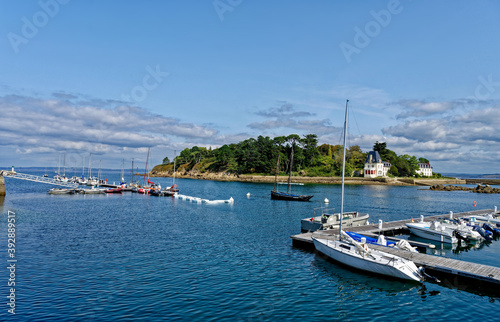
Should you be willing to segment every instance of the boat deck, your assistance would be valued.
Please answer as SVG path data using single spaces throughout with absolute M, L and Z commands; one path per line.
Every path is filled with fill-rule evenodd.
M 418 266 L 423 266 L 426 270 L 438 275 L 448 277 L 450 276 L 454 278 L 461 277 L 474 281 L 482 281 L 489 285 L 494 284 L 497 288 L 500 284 L 500 268 L 487 265 L 468 262 L 432 255 L 421 253 L 412 253 L 407 251 L 375 245 L 370 245 L 370 247 L 406 258 L 410 259 Z M 390 222 L 384 222 L 381 230 L 379 230 L 378 224 L 361 226 L 349 228 L 349 230 L 357 233 L 369 235 L 377 234 L 381 232 L 385 234 L 392 234 L 408 230 L 404 224 L 412 221 L 408 219 Z M 312 240 L 312 233 L 309 232 L 291 236 L 294 246 L 314 248 Z M 485 209 L 476 211 L 466 212 L 453 214 L 453 218 L 461 217 L 485 215 L 489 213 L 494 213 L 494 209 Z M 327 230 L 320 233 L 332 238 L 336 238 L 338 230 Z M 426 221 L 430 221 L 439 218 L 449 218 L 449 214 L 425 217 Z M 428 246 L 432 244 L 421 243 L 417 246 Z M 415 222 L 421 218 L 414 218 Z M 391 239 L 391 237 L 386 237 L 386 239 Z

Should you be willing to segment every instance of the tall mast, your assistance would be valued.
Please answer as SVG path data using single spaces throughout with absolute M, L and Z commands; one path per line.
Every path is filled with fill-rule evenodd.
M 275 191 L 277 191 L 277 178 L 279 171 L 279 158 L 280 156 L 278 152 L 278 154 L 277 165 L 275 175 L 274 190 Z
M 132 160 L 131 175 L 131 177 L 130 182 L 133 183 L 134 181 L 134 174 L 133 170 L 134 166 L 134 157 Z
M 294 149 L 294 143 L 292 140 L 291 151 L 291 156 L 290 165 L 288 181 L 287 189 L 287 193 L 289 193 L 291 180 L 291 176 L 293 167 L 293 163 Z
M 102 160 L 100 160 L 98 174 L 98 184 L 99 184 L 101 176 L 101 164 Z
M 84 170 L 85 156 L 82 156 L 82 180 L 84 176 Z
M 123 183 L 125 182 L 124 177 L 124 159 L 122 159 L 122 164 L 121 179 L 122 183 Z
M 148 148 L 148 152 L 147 157 L 146 165 L 143 181 L 143 188 L 145 184 L 146 171 L 147 173 L 148 166 L 148 162 L 149 158 L 150 148 Z M 148 178 L 149 180 L 149 176 L 148 174 Z
M 89 153 L 89 180 L 92 176 L 91 175 L 91 153 Z
M 340 216 L 339 233 L 339 237 L 341 240 L 342 222 L 343 213 L 344 199 L 344 185 L 345 169 L 346 149 L 346 136 L 347 130 L 348 110 L 348 104 L 349 100 L 346 100 L 346 108 L 345 115 L 344 130 L 343 151 L 342 173 L 341 204 Z
M 175 178 L 176 162 L 176 150 L 174 150 L 174 166 L 173 181 L 173 186 L 175 186 Z

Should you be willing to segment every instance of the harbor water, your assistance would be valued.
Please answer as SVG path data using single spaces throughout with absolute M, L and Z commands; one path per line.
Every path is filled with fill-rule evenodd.
M 361 273 L 329 261 L 312 251 L 293 247 L 289 236 L 300 233 L 300 220 L 313 215 L 313 208 L 319 207 L 326 197 L 339 212 L 340 185 L 314 185 L 292 186 L 293 192 L 315 195 L 311 202 L 292 202 L 269 199 L 273 184 L 226 182 L 184 179 L 175 180 L 182 194 L 212 200 L 234 198 L 234 204 L 211 205 L 166 197 L 157 197 L 132 193 L 100 195 L 48 195 L 49 185 L 6 178 L 6 195 L 0 207 L 0 243 L 2 267 L 0 271 L 0 320 L 76 321 L 81 320 L 107 320 L 222 321 L 356 321 L 363 319 L 374 321 L 423 321 L 432 320 L 461 321 L 467 320 L 496 321 L 500 312 L 500 298 L 472 290 L 468 285 L 454 286 L 447 283 L 426 282 L 421 284 L 395 280 Z M 371 222 L 418 218 L 422 215 L 447 215 L 450 211 L 457 212 L 500 207 L 500 196 L 459 191 L 431 191 L 425 187 L 347 185 L 345 193 L 345 211 L 369 212 Z M 436 255 L 500 267 L 500 240 L 458 252 L 450 248 L 435 249 Z M 8 219 L 9 214 L 15 215 L 15 286 L 9 286 Z M 120 171 L 107 170 L 103 176 L 110 182 L 119 181 Z M 8 311 L 11 288 L 15 288 L 15 316 Z M 165 187 L 172 184 L 172 178 L 151 178 Z

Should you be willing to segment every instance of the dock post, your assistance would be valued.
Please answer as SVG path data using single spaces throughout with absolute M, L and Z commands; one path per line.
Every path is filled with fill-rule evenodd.
M 5 184 L 4 177 L 2 176 L 0 176 L 0 196 L 5 196 L 6 192 L 5 191 Z

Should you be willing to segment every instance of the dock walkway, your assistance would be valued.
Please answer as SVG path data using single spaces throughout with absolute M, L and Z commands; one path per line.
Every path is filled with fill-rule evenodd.
M 457 277 L 464 277 L 473 280 L 485 282 L 489 284 L 494 284 L 498 287 L 500 284 L 500 268 L 492 266 L 463 261 L 432 255 L 421 253 L 413 253 L 403 250 L 375 245 L 370 245 L 370 247 L 403 257 L 411 260 L 418 266 L 422 266 L 428 270 L 446 275 L 451 275 Z M 403 220 L 383 223 L 382 230 L 379 230 L 378 224 L 353 227 L 348 230 L 362 234 L 365 233 L 371 234 L 380 232 L 391 233 L 397 231 L 406 230 L 405 223 L 411 222 L 411 218 Z M 313 233 L 309 232 L 291 236 L 294 246 L 300 246 L 313 247 L 312 236 Z M 485 215 L 489 213 L 494 213 L 494 209 L 486 209 L 484 210 L 473 211 L 453 214 L 453 218 L 461 217 Z M 327 235 L 327 238 L 337 238 L 338 230 L 326 230 L 319 232 L 323 235 Z M 444 217 L 449 218 L 449 214 L 425 217 L 426 221 Z
M 11 178 L 30 181 L 49 184 L 54 185 L 67 187 L 72 188 L 76 188 L 80 185 L 79 184 L 70 182 L 64 182 L 53 179 L 48 177 L 44 177 L 16 172 L 3 172 L 2 175 L 8 178 Z

